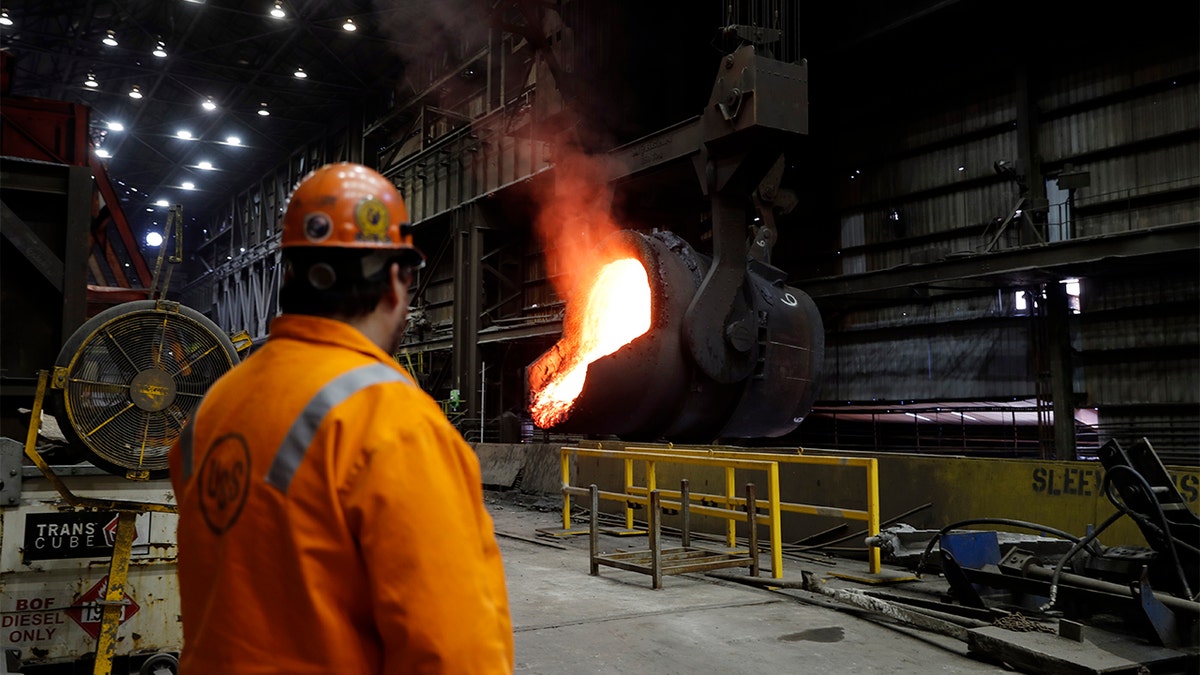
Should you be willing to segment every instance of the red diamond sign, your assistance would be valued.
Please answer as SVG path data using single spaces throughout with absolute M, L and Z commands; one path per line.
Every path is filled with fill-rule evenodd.
M 103 607 L 97 601 L 102 600 L 107 590 L 108 576 L 106 575 L 87 591 L 73 599 L 71 607 L 66 610 L 66 614 L 72 618 L 80 627 L 94 638 L 99 637 Z M 130 595 L 126 594 L 127 605 L 121 607 L 121 613 L 119 623 L 123 623 L 137 613 L 140 608 Z
M 106 542 L 109 547 L 115 547 L 115 542 L 119 519 L 119 515 L 114 515 L 111 521 L 104 526 L 103 530 Z M 138 537 L 137 529 L 135 524 L 134 534 L 132 541 L 136 541 Z

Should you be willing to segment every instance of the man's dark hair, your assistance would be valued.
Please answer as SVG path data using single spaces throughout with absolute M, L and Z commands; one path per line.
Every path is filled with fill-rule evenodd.
M 285 313 L 327 317 L 337 315 L 352 318 L 365 315 L 373 311 L 389 286 L 389 269 L 396 258 L 380 251 L 364 251 L 360 249 L 338 249 L 330 247 L 291 247 L 283 250 L 284 277 L 279 296 L 280 310 Z M 402 274 L 409 274 L 409 268 L 402 267 Z

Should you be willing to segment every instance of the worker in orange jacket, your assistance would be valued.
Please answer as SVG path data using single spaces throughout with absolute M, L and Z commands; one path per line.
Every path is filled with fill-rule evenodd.
M 513 670 L 513 640 L 503 568 L 490 517 L 484 508 L 478 459 L 432 401 L 392 359 L 406 320 L 412 271 L 425 261 L 412 242 L 403 200 L 388 179 L 361 165 L 341 163 L 321 167 L 303 179 L 288 203 L 282 234 L 284 274 L 279 303 L 283 313 L 272 322 L 268 343 L 213 385 L 170 453 L 171 475 L 179 505 L 178 568 L 184 636 L 182 675 L 253 673 L 505 673 Z

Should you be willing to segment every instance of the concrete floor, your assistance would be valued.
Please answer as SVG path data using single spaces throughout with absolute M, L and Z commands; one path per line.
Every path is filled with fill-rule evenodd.
M 796 590 L 770 591 L 696 574 L 664 577 L 664 589 L 653 591 L 650 576 L 601 566 L 599 577 L 589 576 L 587 536 L 548 540 L 537 536 L 538 528 L 561 528 L 561 516 L 551 501 L 523 506 L 511 496 L 489 493 L 487 499 L 504 556 L 515 636 L 516 670 L 522 673 L 670 674 L 675 673 L 995 673 L 1012 671 L 967 657 L 965 643 L 935 634 L 908 629 L 884 620 L 867 620 L 854 608 L 839 608 L 818 595 Z M 646 547 L 645 537 L 621 538 L 604 536 L 601 551 Z M 801 568 L 824 574 L 835 569 L 787 560 L 784 578 L 799 580 Z M 841 562 L 838 571 L 865 570 L 865 563 Z

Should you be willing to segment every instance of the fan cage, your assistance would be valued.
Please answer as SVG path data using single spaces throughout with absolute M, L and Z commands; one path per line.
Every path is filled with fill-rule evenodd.
M 82 442 L 99 458 L 129 471 L 162 471 L 167 469 L 167 453 L 180 434 L 183 425 L 198 407 L 205 392 L 222 375 L 234 366 L 234 356 L 227 351 L 220 338 L 198 321 L 179 313 L 157 309 L 123 314 L 102 325 L 86 338 L 70 363 L 64 387 L 64 401 L 70 423 Z M 136 374 L 149 369 L 163 370 L 175 384 L 174 400 L 160 411 L 145 410 L 133 401 L 131 383 Z

